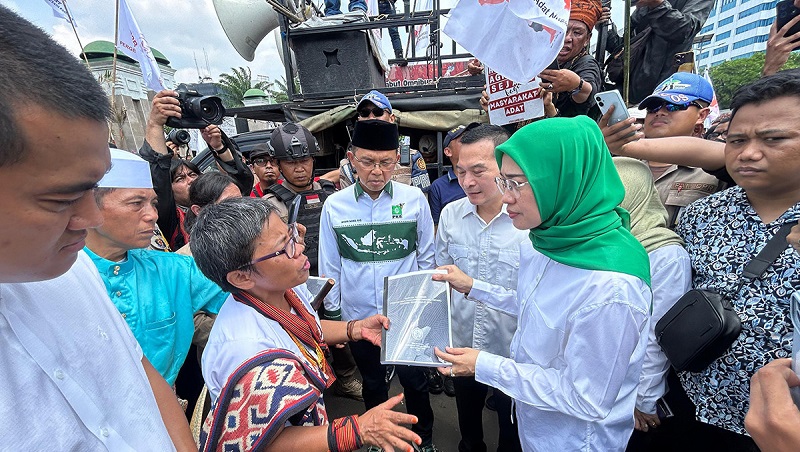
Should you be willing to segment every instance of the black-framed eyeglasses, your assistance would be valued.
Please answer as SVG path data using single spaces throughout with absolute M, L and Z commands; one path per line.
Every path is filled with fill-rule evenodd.
M 283 249 L 258 258 L 235 269 L 239 270 L 248 266 L 251 266 L 269 259 L 285 254 L 291 259 L 295 258 L 297 255 L 297 245 L 302 244 L 297 227 L 296 223 L 293 223 L 288 226 L 289 239 Z
M 266 167 L 269 163 L 271 166 L 275 166 L 275 163 L 274 159 L 270 158 L 255 158 L 251 160 L 251 162 L 254 166 L 261 167 Z
M 376 162 L 369 160 L 364 160 L 360 159 L 354 155 L 353 158 L 362 165 L 368 168 L 372 169 L 377 167 L 383 170 L 389 170 L 394 169 L 397 162 L 396 158 L 393 160 L 387 159 Z
M 358 113 L 361 118 L 368 118 L 372 114 L 375 118 L 380 117 L 384 115 L 385 109 L 377 107 L 370 108 L 365 108 L 358 110 Z
M 500 176 L 496 176 L 495 179 L 496 184 L 501 194 L 505 194 L 508 190 L 516 200 L 521 196 L 520 188 L 526 185 L 530 185 L 530 182 L 519 182 L 515 180 L 511 179 L 507 179 Z
M 683 111 L 687 110 L 691 106 L 695 106 L 700 109 L 705 108 L 697 102 L 693 101 L 683 104 L 676 104 L 664 101 L 663 100 L 660 104 L 652 106 L 646 107 L 647 113 L 655 113 L 659 111 L 664 108 L 669 112 Z

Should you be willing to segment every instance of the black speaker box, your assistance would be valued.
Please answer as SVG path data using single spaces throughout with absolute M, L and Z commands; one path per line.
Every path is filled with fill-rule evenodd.
M 319 97 L 327 93 L 340 92 L 353 92 L 357 90 L 368 90 L 386 87 L 384 72 L 370 49 L 366 33 L 362 31 L 345 31 L 291 36 L 289 43 L 295 54 L 301 89 L 304 96 Z

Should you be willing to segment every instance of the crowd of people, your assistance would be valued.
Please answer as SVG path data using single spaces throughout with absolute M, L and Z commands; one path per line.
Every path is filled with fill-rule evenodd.
M 800 411 L 791 397 L 800 380 L 792 369 L 792 298 L 800 286 L 800 70 L 780 70 L 793 44 L 784 34 L 800 17 L 773 31 L 763 78 L 736 91 L 729 112 L 704 127 L 715 92 L 705 78 L 649 62 L 638 105 L 645 117 L 608 125 L 613 109 L 600 117 L 592 99 L 603 83 L 601 67 L 586 51 L 592 29 L 609 13 L 596 2 L 574 0 L 566 41 L 554 68 L 542 73 L 546 118 L 516 127 L 466 123 L 446 133 L 443 150 L 453 167 L 430 185 L 421 154 L 411 151 L 408 164 L 400 164 L 401 138 L 389 97 L 375 90 L 359 99 L 351 142 L 340 167 L 316 177 L 315 158 L 321 148 L 313 134 L 299 123 L 283 123 L 247 155 L 214 124 L 201 131 L 216 165 L 207 173 L 175 153 L 163 130 L 168 118 L 182 116 L 174 90 L 155 94 L 142 148 L 135 152 L 108 148 L 108 98 L 87 68 L 38 28 L 0 6 L 0 83 L 0 130 L 7 145 L 0 151 L 0 333 L 5 344 L 0 350 L 0 412 L 10 427 L 0 430 L 2 447 L 15 450 L 350 451 L 487 451 L 483 420 L 488 397 L 498 419 L 498 451 L 800 450 Z M 453 346 L 435 350 L 442 368 L 381 364 L 382 333 L 393 325 L 382 313 L 384 277 L 432 268 L 442 270 L 431 278 L 450 283 Z M 676 370 L 661 345 L 657 325 L 691 288 L 722 294 L 742 323 L 740 335 L 700 371 Z M 681 27 L 697 29 L 713 2 L 640 0 L 633 24 L 652 55 L 675 54 L 688 44 L 663 37 Z M 456 400 L 459 444 L 437 444 L 431 394 L 444 390 Z M 334 419 L 325 407 L 326 390 L 364 402 L 364 410 Z M 777 239 L 779 253 L 753 278 L 744 269 Z M 331 278 L 336 282 L 321 301 L 305 285 L 310 275 Z M 388 395 L 395 376 L 403 390 L 397 397 Z

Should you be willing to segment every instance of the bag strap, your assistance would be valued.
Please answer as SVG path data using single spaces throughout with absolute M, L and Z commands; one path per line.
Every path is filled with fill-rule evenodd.
M 760 278 L 769 267 L 787 247 L 786 239 L 791 229 L 798 221 L 792 221 L 784 224 L 775 234 L 758 254 L 743 268 L 742 276 L 750 280 L 754 280 Z

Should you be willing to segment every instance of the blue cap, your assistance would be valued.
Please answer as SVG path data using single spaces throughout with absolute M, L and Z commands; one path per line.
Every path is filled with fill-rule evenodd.
M 357 106 L 357 110 L 364 102 L 370 102 L 378 107 L 389 111 L 389 113 L 392 113 L 392 107 L 387 97 L 383 94 L 375 90 L 373 90 L 362 97 Z
M 677 72 L 659 84 L 651 95 L 644 99 L 639 105 L 639 109 L 644 109 L 654 103 L 659 103 L 665 101 L 674 104 L 686 104 L 693 101 L 700 100 L 710 104 L 714 96 L 714 92 L 710 83 L 703 77 L 696 74 L 685 72 Z

